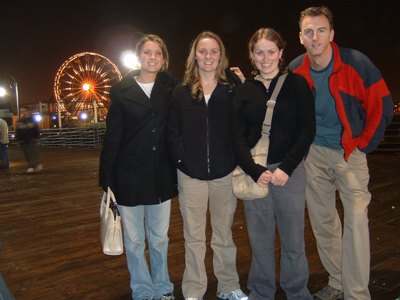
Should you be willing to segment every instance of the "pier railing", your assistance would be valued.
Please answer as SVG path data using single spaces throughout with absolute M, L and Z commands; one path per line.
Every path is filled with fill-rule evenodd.
M 94 127 L 87 128 L 65 128 L 43 129 L 40 131 L 40 135 L 39 144 L 46 147 L 80 147 L 97 148 L 102 146 L 104 136 L 105 128 Z M 10 131 L 10 143 L 16 143 L 14 132 Z
M 98 148 L 102 147 L 105 130 L 104 126 L 93 126 L 89 128 L 67 128 L 41 129 L 39 142 L 42 146 L 51 147 L 85 147 Z M 384 137 L 377 150 L 378 151 L 388 151 L 393 152 L 400 151 L 400 114 L 396 114 L 390 126 L 386 129 Z M 10 143 L 15 143 L 14 131 L 10 131 Z

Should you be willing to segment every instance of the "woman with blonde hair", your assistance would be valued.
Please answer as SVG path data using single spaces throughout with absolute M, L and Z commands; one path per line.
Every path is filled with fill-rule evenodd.
M 206 250 L 206 225 L 208 208 L 210 213 L 212 233 L 211 244 L 213 251 L 213 269 L 218 282 L 217 297 L 221 299 L 247 299 L 246 295 L 241 291 L 236 266 L 236 247 L 233 241 L 231 228 L 236 207 L 237 201 L 233 194 L 231 177 L 236 164 L 235 155 L 233 151 L 232 122 L 232 99 L 235 89 L 241 82 L 238 76 L 228 69 L 228 61 L 225 48 L 220 38 L 214 32 L 206 31 L 199 34 L 192 44 L 187 60 L 183 84 L 176 87 L 173 92 L 173 102 L 170 116 L 168 137 L 172 155 L 178 169 L 178 185 L 180 209 L 183 219 L 185 243 L 185 269 L 182 282 L 182 291 L 185 299 L 202 299 L 207 289 L 207 276 L 204 262 Z
M 107 117 L 107 126 L 100 161 L 100 184 L 105 191 L 109 186 L 115 194 L 123 225 L 124 241 L 133 299 L 174 300 L 173 285 L 169 277 L 167 261 L 168 255 L 168 233 L 172 198 L 177 195 L 176 186 L 176 172 L 172 169 L 166 146 L 166 136 L 165 131 L 171 99 L 172 90 L 178 82 L 166 72 L 168 65 L 168 51 L 164 42 L 158 35 L 146 34 L 137 43 L 136 50 L 141 66 L 140 70 L 131 72 L 111 89 L 111 104 Z M 151 269 L 150 273 L 145 256 L 146 236 L 148 243 Z

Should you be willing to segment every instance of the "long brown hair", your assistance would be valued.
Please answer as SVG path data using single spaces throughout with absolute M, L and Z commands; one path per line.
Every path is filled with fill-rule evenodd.
M 191 94 L 193 98 L 197 99 L 201 99 L 203 96 L 203 92 L 200 79 L 197 62 L 195 58 L 196 56 L 196 49 L 198 44 L 202 39 L 209 38 L 214 39 L 218 44 L 220 48 L 220 60 L 216 70 L 216 78 L 218 82 L 226 84 L 229 83 L 224 70 L 228 67 L 229 63 L 226 53 L 225 47 L 222 41 L 218 35 L 210 31 L 202 31 L 196 38 L 192 43 L 188 57 L 186 61 L 186 65 L 184 77 L 183 84 L 191 87 Z

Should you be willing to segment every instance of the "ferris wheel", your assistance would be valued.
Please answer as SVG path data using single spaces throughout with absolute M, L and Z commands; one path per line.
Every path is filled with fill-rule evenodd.
M 107 58 L 99 54 L 90 52 L 84 52 L 75 55 L 66 60 L 59 69 L 56 75 L 54 85 L 54 91 L 55 97 L 59 105 L 59 109 L 72 119 L 77 119 L 81 113 L 85 112 L 90 114 L 95 113 L 100 120 L 105 118 L 110 104 L 109 91 L 112 85 L 121 80 L 122 76 L 116 65 Z

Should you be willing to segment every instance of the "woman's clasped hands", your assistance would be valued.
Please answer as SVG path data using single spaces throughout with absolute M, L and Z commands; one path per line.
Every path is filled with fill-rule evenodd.
M 267 170 L 262 173 L 257 181 L 257 183 L 261 186 L 265 187 L 270 183 L 271 183 L 276 186 L 284 186 L 290 177 L 283 171 L 281 169 L 277 168 L 273 173 L 271 171 Z

